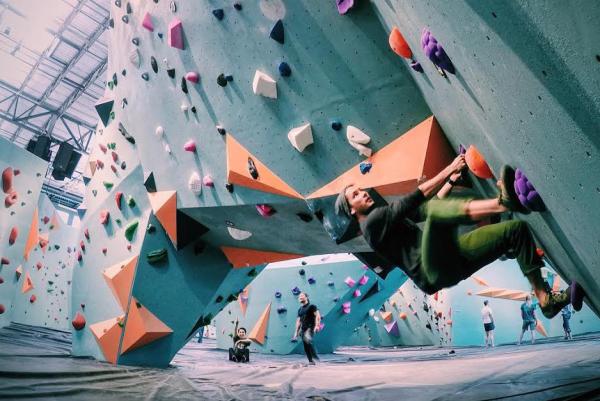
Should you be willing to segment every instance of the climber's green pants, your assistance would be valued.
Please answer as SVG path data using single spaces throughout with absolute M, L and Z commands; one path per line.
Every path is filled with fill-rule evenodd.
M 467 200 L 451 199 L 449 200 L 430 200 L 423 208 L 426 218 L 422 236 L 421 253 L 422 270 L 426 281 L 427 292 L 433 293 L 443 288 L 450 287 L 467 278 L 475 272 L 510 251 L 514 255 L 523 273 L 527 276 L 532 273 L 539 274 L 539 270 L 544 264 L 536 251 L 536 246 L 529 227 L 526 222 L 515 220 L 487 225 L 461 235 L 458 234 L 458 225 L 463 224 L 473 224 L 464 211 Z

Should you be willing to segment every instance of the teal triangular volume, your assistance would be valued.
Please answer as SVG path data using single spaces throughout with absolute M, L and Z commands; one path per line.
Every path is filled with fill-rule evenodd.
M 95 105 L 96 110 L 102 122 L 105 127 L 107 126 L 110 120 L 110 116 L 113 108 L 114 100 L 112 99 L 100 99 Z
M 374 285 L 371 286 L 371 287 L 360 300 L 359 303 L 360 303 L 371 297 L 376 294 L 380 291 L 380 285 L 378 280 L 376 280 Z

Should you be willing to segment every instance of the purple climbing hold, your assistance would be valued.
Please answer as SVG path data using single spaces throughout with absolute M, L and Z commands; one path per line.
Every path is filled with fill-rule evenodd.
M 280 291 L 276 291 L 274 295 L 276 299 L 277 298 L 281 298 L 282 294 Z
M 313 277 L 309 277 L 308 279 L 308 283 L 310 284 L 314 284 L 316 283 L 316 279 Z
M 414 70 L 418 72 L 419 72 L 423 73 L 424 71 L 421 65 L 418 61 L 414 60 L 410 63 L 410 67 Z
M 301 292 L 301 291 L 298 287 L 294 287 L 292 290 L 293 295 L 298 296 Z
M 443 70 L 447 71 L 453 75 L 456 71 L 452 62 L 444 50 L 442 46 L 431 33 L 427 28 L 424 28 L 422 32 L 421 41 L 421 45 L 424 52 L 429 59 L 438 67 Z
M 520 202 L 523 206 L 533 211 L 542 212 L 546 210 L 545 205 L 539 194 L 523 172 L 517 168 L 515 172 L 514 188 Z
M 336 0 L 337 8 L 340 15 L 343 15 L 347 13 L 354 5 L 355 1 L 353 0 Z

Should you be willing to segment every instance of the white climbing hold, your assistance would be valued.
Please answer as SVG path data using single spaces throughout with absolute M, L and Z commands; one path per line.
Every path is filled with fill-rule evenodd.
M 155 131 L 156 135 L 160 137 L 160 136 L 164 135 L 164 128 L 161 126 L 157 126 L 156 130 Z
M 371 138 L 366 134 L 362 131 L 354 126 L 348 125 L 346 135 L 347 139 L 351 146 L 358 150 L 361 155 L 368 157 L 370 157 L 372 153 L 372 150 L 366 146 L 363 146 L 370 142 Z
M 132 64 L 137 68 L 139 68 L 141 65 L 141 58 L 139 50 L 137 48 L 133 48 L 135 49 L 132 49 L 129 55 L 129 59 Z
M 253 90 L 254 94 L 259 95 L 275 99 L 277 98 L 277 90 L 276 81 L 268 75 L 258 70 L 256 70 L 253 82 Z
M 172 153 L 171 149 L 169 145 L 170 144 L 166 144 L 165 142 L 164 147 L 165 151 L 170 154 Z
M 242 230 L 232 227 L 228 227 L 228 229 L 229 233 L 233 239 L 238 240 L 243 240 L 247 239 L 252 236 L 252 233 L 248 231 Z
M 288 138 L 292 145 L 300 152 L 301 152 L 308 146 L 314 143 L 313 140 L 311 124 L 309 123 L 302 126 L 291 129 L 288 134 Z
M 190 177 L 188 181 L 188 186 L 191 191 L 196 195 L 200 195 L 202 191 L 202 182 L 200 177 L 198 173 L 197 172 L 193 172 Z
M 187 112 L 189 108 L 189 105 L 186 103 L 182 103 L 180 107 L 182 112 Z
M 214 187 L 214 182 L 211 176 L 210 175 L 206 175 L 203 179 L 203 184 L 208 187 Z

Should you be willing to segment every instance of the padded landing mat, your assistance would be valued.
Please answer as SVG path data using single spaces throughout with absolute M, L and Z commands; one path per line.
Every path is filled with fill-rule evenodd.
M 115 366 L 85 358 L 74 358 L 69 356 L 71 334 L 21 325 L 12 325 L 0 330 L 0 399 L 65 400 L 148 400 L 210 400 L 214 401 L 297 400 L 367 401 L 384 400 L 585 400 L 600 399 L 600 335 L 581 336 L 570 342 L 550 341 L 530 346 L 503 346 L 488 350 L 480 348 L 455 348 L 455 353 L 450 354 L 450 348 L 371 349 L 360 347 L 344 348 L 334 355 L 323 355 L 320 365 L 307 367 L 301 355 L 286 356 L 252 355 L 252 364 L 240 365 L 227 362 L 227 354 L 214 348 L 214 342 L 199 344 L 191 342 L 178 354 L 168 369 L 157 369 Z

